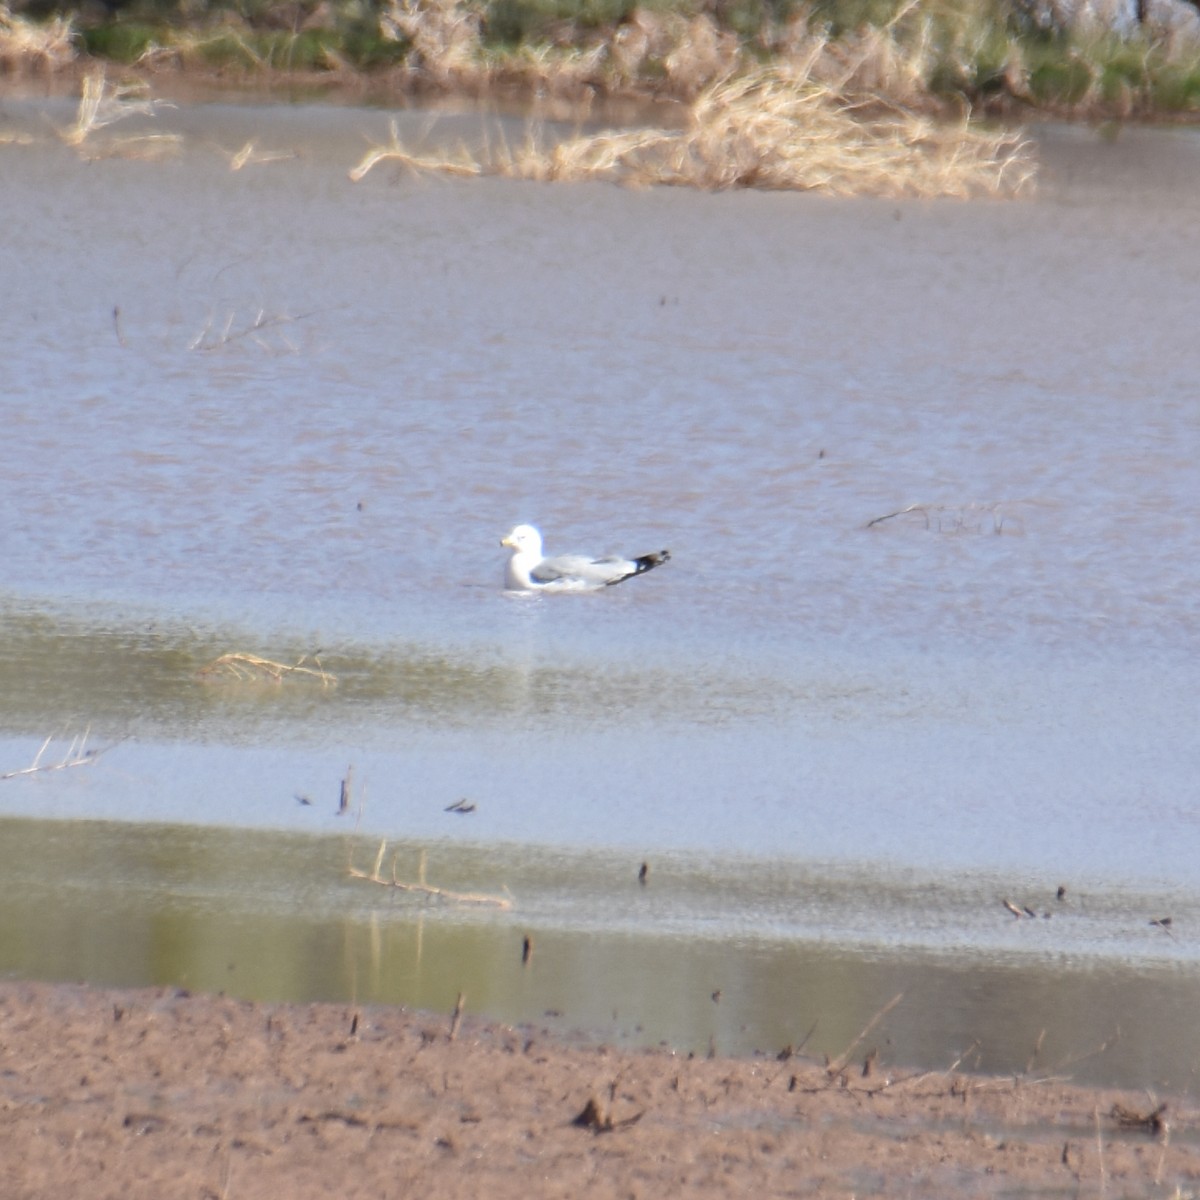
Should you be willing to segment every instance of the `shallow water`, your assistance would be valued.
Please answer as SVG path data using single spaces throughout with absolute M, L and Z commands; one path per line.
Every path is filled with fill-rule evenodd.
M 0 847 L 0 952 L 9 973 L 42 978 L 176 985 L 256 997 L 401 1003 L 449 1013 L 463 994 L 467 1008 L 505 1019 L 628 1042 L 662 1042 L 684 1051 L 776 1055 L 788 1047 L 815 1056 L 878 1050 L 885 1065 L 962 1066 L 997 1073 L 1069 1074 L 1081 1081 L 1133 1081 L 1181 1092 L 1194 1086 L 1200 1046 L 1193 1019 L 1196 974 L 1183 963 L 1172 933 L 1147 921 L 1146 913 L 1170 911 L 1184 929 L 1200 917 L 1194 898 L 1114 892 L 1020 893 L 1037 911 L 1036 919 L 997 918 L 996 893 L 1012 879 L 936 879 L 901 870 L 663 853 L 652 858 L 645 883 L 627 855 L 495 844 L 466 846 L 388 843 L 381 876 L 412 883 L 422 875 L 431 885 L 510 901 L 511 908 L 447 905 L 357 879 L 347 869 L 370 873 L 379 847 L 352 831 L 340 838 L 170 825 L 9 820 Z M 880 1008 L 895 1000 L 886 1019 L 855 1043 Z
M 733 869 L 783 883 L 816 868 L 886 877 L 903 901 L 855 905 L 846 886 L 818 922 L 856 963 L 962 952 L 974 979 L 1013 960 L 1048 988 L 1061 967 L 1114 971 L 1133 992 L 1096 991 L 1087 1022 L 1128 1030 L 1198 966 L 1186 919 L 1199 898 L 1195 733 L 1200 564 L 1194 518 L 1200 433 L 1191 301 L 1200 287 L 1200 138 L 1192 131 L 1038 131 L 1044 178 L 1037 198 L 1010 203 L 910 203 L 419 178 L 381 166 L 356 186 L 345 173 L 387 128 L 387 113 L 302 107 L 167 109 L 156 120 L 185 139 L 174 160 L 83 159 L 46 132 L 71 114 L 55 101 L 4 101 L 0 129 L 32 131 L 33 144 L 0 144 L 5 276 L 22 281 L 7 307 L 2 392 L 7 457 L 0 492 L 6 579 L 0 598 L 0 771 L 56 760 L 83 729 L 104 755 L 84 766 L 0 781 L 0 814 L 342 833 L 335 802 L 351 764 L 358 832 L 474 853 L 614 854 L 620 862 L 696 856 L 708 864 L 690 898 L 723 955 L 763 919 L 762 907 L 700 903 Z M 551 549 L 673 550 L 663 570 L 598 596 L 519 599 L 502 593 L 499 537 L 518 519 L 540 522 Z M 277 687 L 198 678 L 204 664 L 232 649 L 293 661 L 316 650 L 338 685 L 291 679 Z M 1055 893 L 1124 896 L 1118 926 L 1015 923 L 999 902 Z M 698 942 L 695 926 L 588 924 L 569 890 L 551 926 L 580 936 Z M 754 1012 L 762 974 L 744 991 L 722 984 L 721 1022 L 750 1030 L 738 1046 L 793 1040 Z M 639 1021 L 656 1036 L 694 1043 L 708 1034 L 661 997 Z M 947 923 L 910 918 L 937 880 L 970 897 Z M 478 121 L 401 115 L 403 128 L 435 139 L 477 135 Z M 296 156 L 231 173 L 225 157 L 249 139 Z M 887 999 L 862 970 L 837 988 L 871 1012 Z M 820 931 L 784 922 L 766 958 L 776 962 Z M 940 1065 L 954 1046 L 914 1036 L 907 1058 Z M 1140 940 L 1152 934 L 1159 965 L 1142 971 Z M 442 811 L 461 796 L 478 805 L 468 818 Z M 1173 914 L 1172 936 L 1142 922 Z

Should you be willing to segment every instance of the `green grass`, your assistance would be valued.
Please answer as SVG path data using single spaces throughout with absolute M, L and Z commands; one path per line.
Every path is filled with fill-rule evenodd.
M 743 45 L 742 66 L 769 65 L 782 47 L 806 36 L 843 45 L 848 60 L 872 55 L 885 97 L 890 77 L 904 92 L 890 97 L 900 103 L 1030 106 L 1094 116 L 1200 112 L 1200 46 L 1174 48 L 1151 29 L 1125 37 L 1088 35 L 1046 27 L 1014 0 L 696 0 L 461 0 L 440 0 L 447 7 L 429 16 L 431 30 L 465 12 L 476 13 L 479 38 L 465 50 L 497 76 L 520 81 L 520 56 L 553 48 L 558 55 L 606 42 L 640 12 L 671 31 L 666 49 L 652 49 L 639 60 L 632 86 L 659 93 L 672 86 L 663 62 L 673 47 L 688 49 L 687 22 L 702 14 Z M 151 46 L 169 47 L 185 65 L 260 70 L 321 72 L 342 63 L 366 72 L 404 65 L 415 48 L 409 34 L 389 36 L 381 21 L 393 0 L 219 0 L 198 7 L 194 0 L 129 0 L 114 11 L 99 7 L 78 10 L 73 19 L 78 46 L 88 55 L 123 64 L 134 63 Z M 44 18 L 63 10 L 56 0 L 15 0 L 10 11 L 28 18 Z
M 125 64 L 134 62 L 153 44 L 161 44 L 162 27 L 138 22 L 115 22 L 82 29 L 81 36 L 83 48 L 87 54 Z

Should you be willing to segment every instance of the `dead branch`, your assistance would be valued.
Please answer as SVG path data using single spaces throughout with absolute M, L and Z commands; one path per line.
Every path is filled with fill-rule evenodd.
M 838 1058 L 832 1061 L 826 1069 L 830 1076 L 837 1075 L 845 1066 L 852 1052 L 868 1035 L 884 1016 L 900 1003 L 903 998 L 904 992 L 897 994 L 890 1000 L 876 1013 L 862 1030 L 850 1043 Z
M 1020 515 L 1010 511 L 1013 502 L 977 503 L 971 502 L 958 505 L 915 503 L 898 510 L 874 518 L 866 523 L 865 529 L 908 515 L 919 514 L 923 519 L 925 529 L 941 533 L 984 532 L 987 518 L 991 518 L 991 532 L 999 536 L 1007 532 L 1024 533 L 1024 522 Z M 1006 530 L 1006 521 L 1014 524 L 1013 530 Z
M 395 161 L 414 171 L 440 172 L 467 177 L 474 177 L 483 174 L 483 166 L 472 160 L 464 148 L 460 148 L 460 157 L 456 160 L 450 160 L 440 157 L 418 155 L 407 149 L 401 142 L 397 125 L 394 119 L 390 124 L 390 139 L 387 144 L 372 147 L 356 167 L 349 172 L 351 182 L 359 182 L 380 162 Z
M 61 760 L 53 762 L 42 762 L 43 756 L 54 739 L 54 734 L 47 737 L 35 756 L 31 766 L 1 774 L 0 781 L 43 772 L 55 771 L 78 766 L 90 765 L 112 746 L 99 749 L 87 749 L 86 744 L 90 731 L 90 725 L 82 734 L 72 738 L 66 752 Z
M 259 334 L 273 330 L 278 338 L 290 352 L 297 353 L 298 347 L 279 332 L 283 327 L 305 320 L 314 315 L 311 311 L 294 317 L 283 314 L 268 315 L 265 309 L 259 309 L 256 315 L 243 327 L 234 329 L 237 312 L 230 312 L 222 329 L 213 334 L 214 319 L 210 316 L 204 327 L 188 345 L 188 349 L 209 352 L 227 347 L 245 339 L 250 339 L 262 349 L 271 350 L 270 344 Z
M 390 879 L 381 873 L 388 840 L 384 838 L 380 844 L 372 870 L 368 872 L 357 869 L 351 862 L 347 869 L 351 877 L 400 891 L 422 895 L 432 899 L 454 904 L 493 907 L 507 910 L 512 908 L 513 902 L 510 896 L 484 893 L 460 892 L 428 883 L 425 878 L 425 851 L 421 852 L 417 881 L 404 881 L 397 877 L 397 854 L 392 857 Z
M 200 669 L 196 675 L 203 680 L 220 676 L 242 682 L 267 680 L 276 683 L 281 683 L 285 677 L 297 676 L 320 681 L 323 687 L 336 686 L 337 677 L 324 669 L 316 655 L 302 655 L 295 664 L 288 665 L 245 652 L 231 652 L 222 655 Z M 302 665 L 309 660 L 315 663 L 314 668 Z
M 230 170 L 236 172 L 250 165 L 259 165 L 275 162 L 293 160 L 300 157 L 298 151 L 261 151 L 257 149 L 255 141 L 251 139 L 239 151 L 231 153 L 223 151 L 230 162 Z
M 90 72 L 82 81 L 81 96 L 75 122 L 58 133 L 64 142 L 73 147 L 80 147 L 94 131 L 131 116 L 152 116 L 164 102 L 148 98 L 148 86 L 142 83 L 109 85 L 103 70 Z
M 1119 1103 L 1113 1105 L 1110 1114 L 1122 1128 L 1133 1129 L 1140 1129 L 1150 1134 L 1157 1135 L 1164 1132 L 1170 1127 L 1165 1115 L 1168 1109 L 1168 1104 L 1164 1102 L 1148 1113 L 1141 1113 L 1127 1108 Z
M 451 1015 L 451 1020 L 448 1035 L 448 1040 L 453 1042 L 456 1038 L 460 1025 L 465 1006 L 465 993 L 459 992 L 457 996 L 456 1003 Z

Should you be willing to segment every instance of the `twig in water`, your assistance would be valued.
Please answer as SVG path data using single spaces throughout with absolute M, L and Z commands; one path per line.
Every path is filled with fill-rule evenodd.
M 368 873 L 355 868 L 352 862 L 348 867 L 348 872 L 351 877 L 401 891 L 418 894 L 451 903 L 509 909 L 513 906 L 511 897 L 484 893 L 458 892 L 427 883 L 425 879 L 425 855 L 423 850 L 419 864 L 417 881 L 413 882 L 399 880 L 396 873 L 396 855 L 392 858 L 390 878 L 384 877 L 381 872 L 388 840 L 382 839 L 372 870 Z
M 460 158 L 456 161 L 438 157 L 423 157 L 410 151 L 401 143 L 397 123 L 393 120 L 390 124 L 390 141 L 386 144 L 372 147 L 356 167 L 349 172 L 351 182 L 359 182 L 379 163 L 385 161 L 396 161 L 415 171 L 434 171 L 456 175 L 473 177 L 483 174 L 483 166 L 471 159 L 465 148 L 460 148 Z
M 100 70 L 87 75 L 82 82 L 80 102 L 74 124 L 60 131 L 61 140 L 72 146 L 78 147 L 96 130 L 132 115 L 153 116 L 162 102 L 147 98 L 148 87 L 143 83 L 111 85 L 107 83 L 104 71 Z
M 836 1075 L 843 1070 L 852 1052 L 866 1037 L 882 1018 L 901 1002 L 905 993 L 901 992 L 897 994 L 890 1000 L 876 1013 L 862 1030 L 851 1042 L 839 1057 L 831 1062 L 826 1069 L 830 1076 Z
M 926 530 L 958 533 L 966 531 L 983 532 L 985 519 L 990 516 L 992 533 L 999 535 L 1004 534 L 1006 520 L 1015 521 L 1015 533 L 1024 533 L 1024 522 L 1020 516 L 1006 512 L 1005 505 L 1013 502 L 977 503 L 971 502 L 958 505 L 915 503 L 899 510 L 878 516 L 865 524 L 867 529 L 891 520 L 916 513 L 922 516 Z
M 1104 1040 L 1095 1048 L 1055 1062 L 1050 1069 L 1056 1077 L 1060 1075 L 1067 1069 L 1105 1053 L 1121 1040 L 1121 1032 L 1118 1026 L 1112 1036 Z
M 270 351 L 273 347 L 259 334 L 274 329 L 278 338 L 290 352 L 296 353 L 299 348 L 279 331 L 282 327 L 305 320 L 314 315 L 311 311 L 294 317 L 283 314 L 268 315 L 265 309 L 259 309 L 254 318 L 241 328 L 235 329 L 236 311 L 230 312 L 220 333 L 213 334 L 213 319 L 211 315 L 203 329 L 188 345 L 188 349 L 208 352 L 225 348 L 244 339 L 250 339 L 262 349 Z
M 465 993 L 458 992 L 456 1003 L 451 1016 L 451 1021 L 448 1036 L 448 1040 L 452 1042 L 456 1039 L 457 1033 L 460 1025 L 465 1003 Z
M 1042 1049 L 1046 1034 L 1046 1029 L 1042 1028 L 1036 1040 L 1035 1045 L 1025 1067 L 1024 1074 L 1027 1075 L 1031 1074 L 1037 1061 L 1041 1054 Z
M 197 674 L 202 678 L 225 676 L 240 682 L 268 680 L 280 684 L 285 677 L 297 676 L 319 680 L 324 687 L 336 686 L 337 677 L 324 669 L 316 655 L 302 655 L 295 664 L 287 665 L 246 652 L 231 652 L 220 656 L 199 670 Z M 316 665 L 310 668 L 302 664 L 310 660 Z
M 1106 1191 L 1106 1172 L 1104 1160 L 1104 1150 L 1103 1135 L 1101 1126 L 1099 1108 L 1095 1107 L 1093 1112 L 1095 1125 L 1099 1167 L 1100 1191 L 1102 1196 Z
M 925 517 L 926 528 L 930 527 L 927 506 L 919 503 L 915 503 L 903 509 L 877 517 L 868 522 L 865 528 L 870 528 L 876 525 L 894 518 L 916 512 L 922 513 Z
M 797 1055 L 802 1054 L 805 1048 L 815 1032 L 819 1024 L 819 1016 L 812 1024 L 801 1041 L 794 1049 L 793 1053 Z
M 1169 1105 L 1164 1102 L 1159 1104 L 1149 1113 L 1141 1113 L 1133 1111 L 1118 1103 L 1114 1104 L 1110 1114 L 1122 1128 L 1141 1129 L 1148 1133 L 1155 1135 L 1166 1132 L 1170 1126 L 1165 1116 Z
M 257 165 L 299 158 L 298 151 L 257 151 L 254 140 L 250 140 L 237 152 L 230 155 L 230 171 L 238 171 L 248 165 Z
M 922 1081 L 934 1076 L 950 1076 L 957 1070 L 966 1057 L 978 1049 L 980 1042 L 976 1039 L 971 1042 L 947 1067 L 933 1070 L 922 1071 L 914 1075 L 906 1076 L 895 1081 L 892 1087 L 908 1086 Z
M 86 744 L 90 731 L 90 725 L 82 734 L 72 738 L 68 748 L 61 761 L 42 763 L 43 756 L 54 739 L 54 734 L 47 737 L 35 756 L 32 764 L 28 767 L 0 774 L 0 781 L 42 772 L 47 772 L 91 764 L 112 746 L 94 750 L 87 749 Z

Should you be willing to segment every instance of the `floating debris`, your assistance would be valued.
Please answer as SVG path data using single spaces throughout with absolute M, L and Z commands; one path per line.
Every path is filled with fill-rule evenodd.
M 269 682 L 279 684 L 286 678 L 297 678 L 318 681 L 323 687 L 336 686 L 337 677 L 324 669 L 315 654 L 304 654 L 293 664 L 286 664 L 245 652 L 230 652 L 220 656 L 200 669 L 196 675 L 203 680 L 218 679 L 230 679 L 237 682 Z M 311 667 L 303 665 L 310 661 L 316 664 Z
M 1148 1133 L 1158 1135 L 1169 1130 L 1169 1124 L 1165 1117 L 1168 1107 L 1167 1103 L 1163 1103 L 1147 1114 L 1137 1113 L 1116 1102 L 1110 1113 L 1122 1128 L 1133 1129 L 1142 1129 Z
M 590 1129 L 596 1133 L 610 1132 L 636 1124 L 644 1114 L 644 1110 L 625 1118 L 616 1121 L 609 1109 L 593 1097 L 587 1101 L 583 1109 L 571 1122 L 573 1126 Z
M 53 734 L 46 738 L 33 760 L 30 766 L 0 774 L 0 781 L 35 774 L 91 764 L 112 746 L 99 749 L 87 749 L 86 744 L 90 731 L 90 725 L 82 734 L 73 737 L 66 751 L 61 759 L 51 762 L 42 762 L 43 756 L 54 739 Z
M 351 864 L 348 868 L 348 873 L 351 877 L 398 890 L 415 893 L 454 904 L 483 906 L 510 909 L 513 903 L 511 896 L 482 893 L 460 892 L 430 884 L 425 880 L 426 856 L 423 850 L 420 855 L 417 880 L 413 882 L 400 880 L 397 876 L 396 858 L 393 854 L 390 878 L 382 876 L 381 872 L 388 839 L 383 839 L 380 844 L 372 870 L 368 873 L 358 869 Z
M 448 1040 L 452 1042 L 455 1040 L 461 1023 L 462 1016 L 465 1005 L 465 993 L 458 992 L 456 1003 L 451 1015 L 451 1020 L 448 1035 Z

